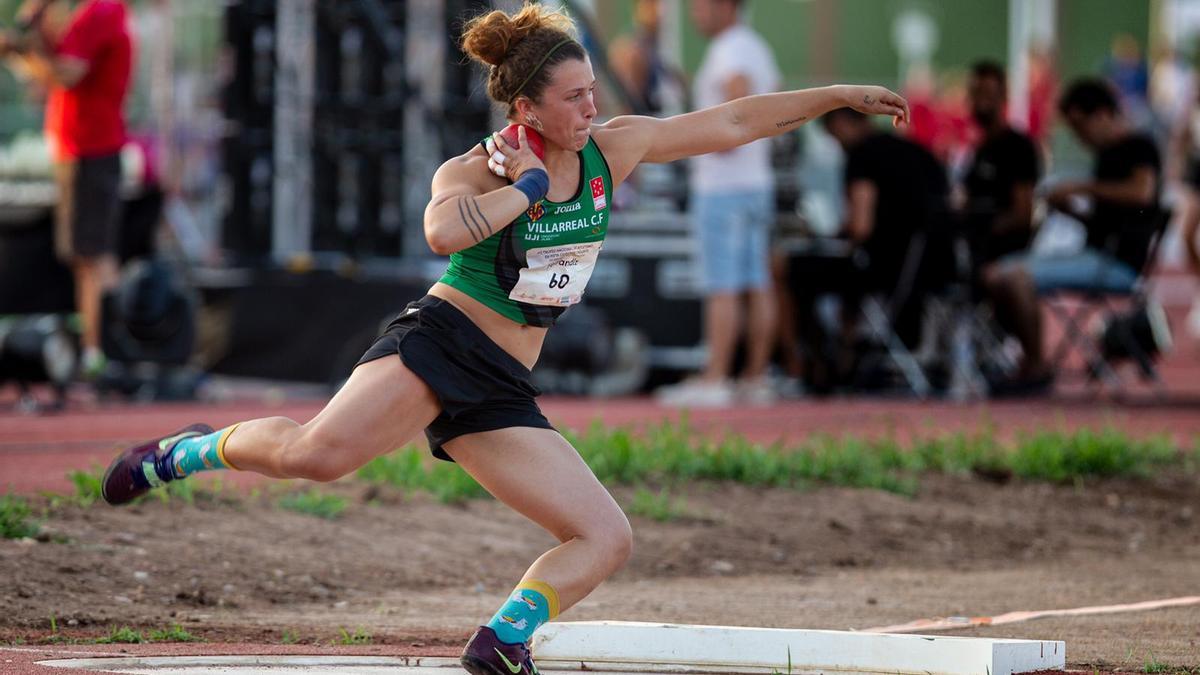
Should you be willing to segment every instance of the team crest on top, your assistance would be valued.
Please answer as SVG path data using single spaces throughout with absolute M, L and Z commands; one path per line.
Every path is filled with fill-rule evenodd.
M 597 211 L 604 209 L 607 205 L 603 177 L 596 177 L 590 180 L 590 184 L 594 206 Z
M 545 215 L 545 209 L 541 200 L 535 203 L 527 210 L 526 214 L 531 222 L 536 222 Z

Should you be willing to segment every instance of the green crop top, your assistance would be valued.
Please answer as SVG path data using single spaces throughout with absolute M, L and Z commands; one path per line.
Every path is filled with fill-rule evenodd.
M 566 308 L 579 302 L 593 270 L 607 231 L 612 185 L 612 177 L 607 162 L 592 138 L 580 152 L 580 187 L 576 196 L 567 202 L 539 201 L 509 225 L 474 246 L 451 254 L 449 266 L 439 281 L 460 290 L 504 316 L 520 324 L 550 327 Z

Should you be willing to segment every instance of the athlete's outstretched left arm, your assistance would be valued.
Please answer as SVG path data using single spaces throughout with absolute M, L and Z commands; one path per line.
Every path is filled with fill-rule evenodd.
M 663 119 L 639 116 L 620 116 L 602 126 L 605 153 L 630 170 L 639 162 L 661 163 L 697 155 L 723 151 L 760 139 L 785 133 L 836 108 L 850 107 L 864 113 L 894 116 L 896 124 L 909 121 L 908 103 L 900 96 L 883 87 L 871 86 L 836 85 L 827 87 L 749 96 L 703 110 Z M 627 173 L 614 166 L 619 181 Z

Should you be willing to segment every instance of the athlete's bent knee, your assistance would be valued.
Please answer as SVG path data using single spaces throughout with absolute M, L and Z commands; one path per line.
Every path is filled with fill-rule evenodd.
M 627 518 L 622 513 L 618 513 L 594 533 L 593 537 L 601 546 L 603 553 L 609 564 L 611 574 L 623 567 L 632 555 L 633 547 L 633 539 L 632 530 Z
M 350 455 L 338 444 L 311 432 L 302 432 L 286 446 L 282 459 L 285 472 L 290 476 L 320 482 L 330 482 L 338 479 L 358 468 L 345 460 Z

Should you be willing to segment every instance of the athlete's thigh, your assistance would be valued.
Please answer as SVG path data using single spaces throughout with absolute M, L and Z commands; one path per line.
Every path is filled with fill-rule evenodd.
M 422 431 L 440 413 L 440 405 L 434 393 L 423 380 L 406 367 L 398 354 L 372 360 L 356 367 L 347 381 L 321 412 L 303 427 L 320 444 L 351 453 L 362 463 L 400 447 Z
M 618 505 L 572 446 L 555 430 L 524 427 L 516 427 L 461 436 L 445 444 L 445 448 L 454 460 L 496 498 L 546 529 L 561 541 L 602 528 L 627 528 L 628 524 Z

